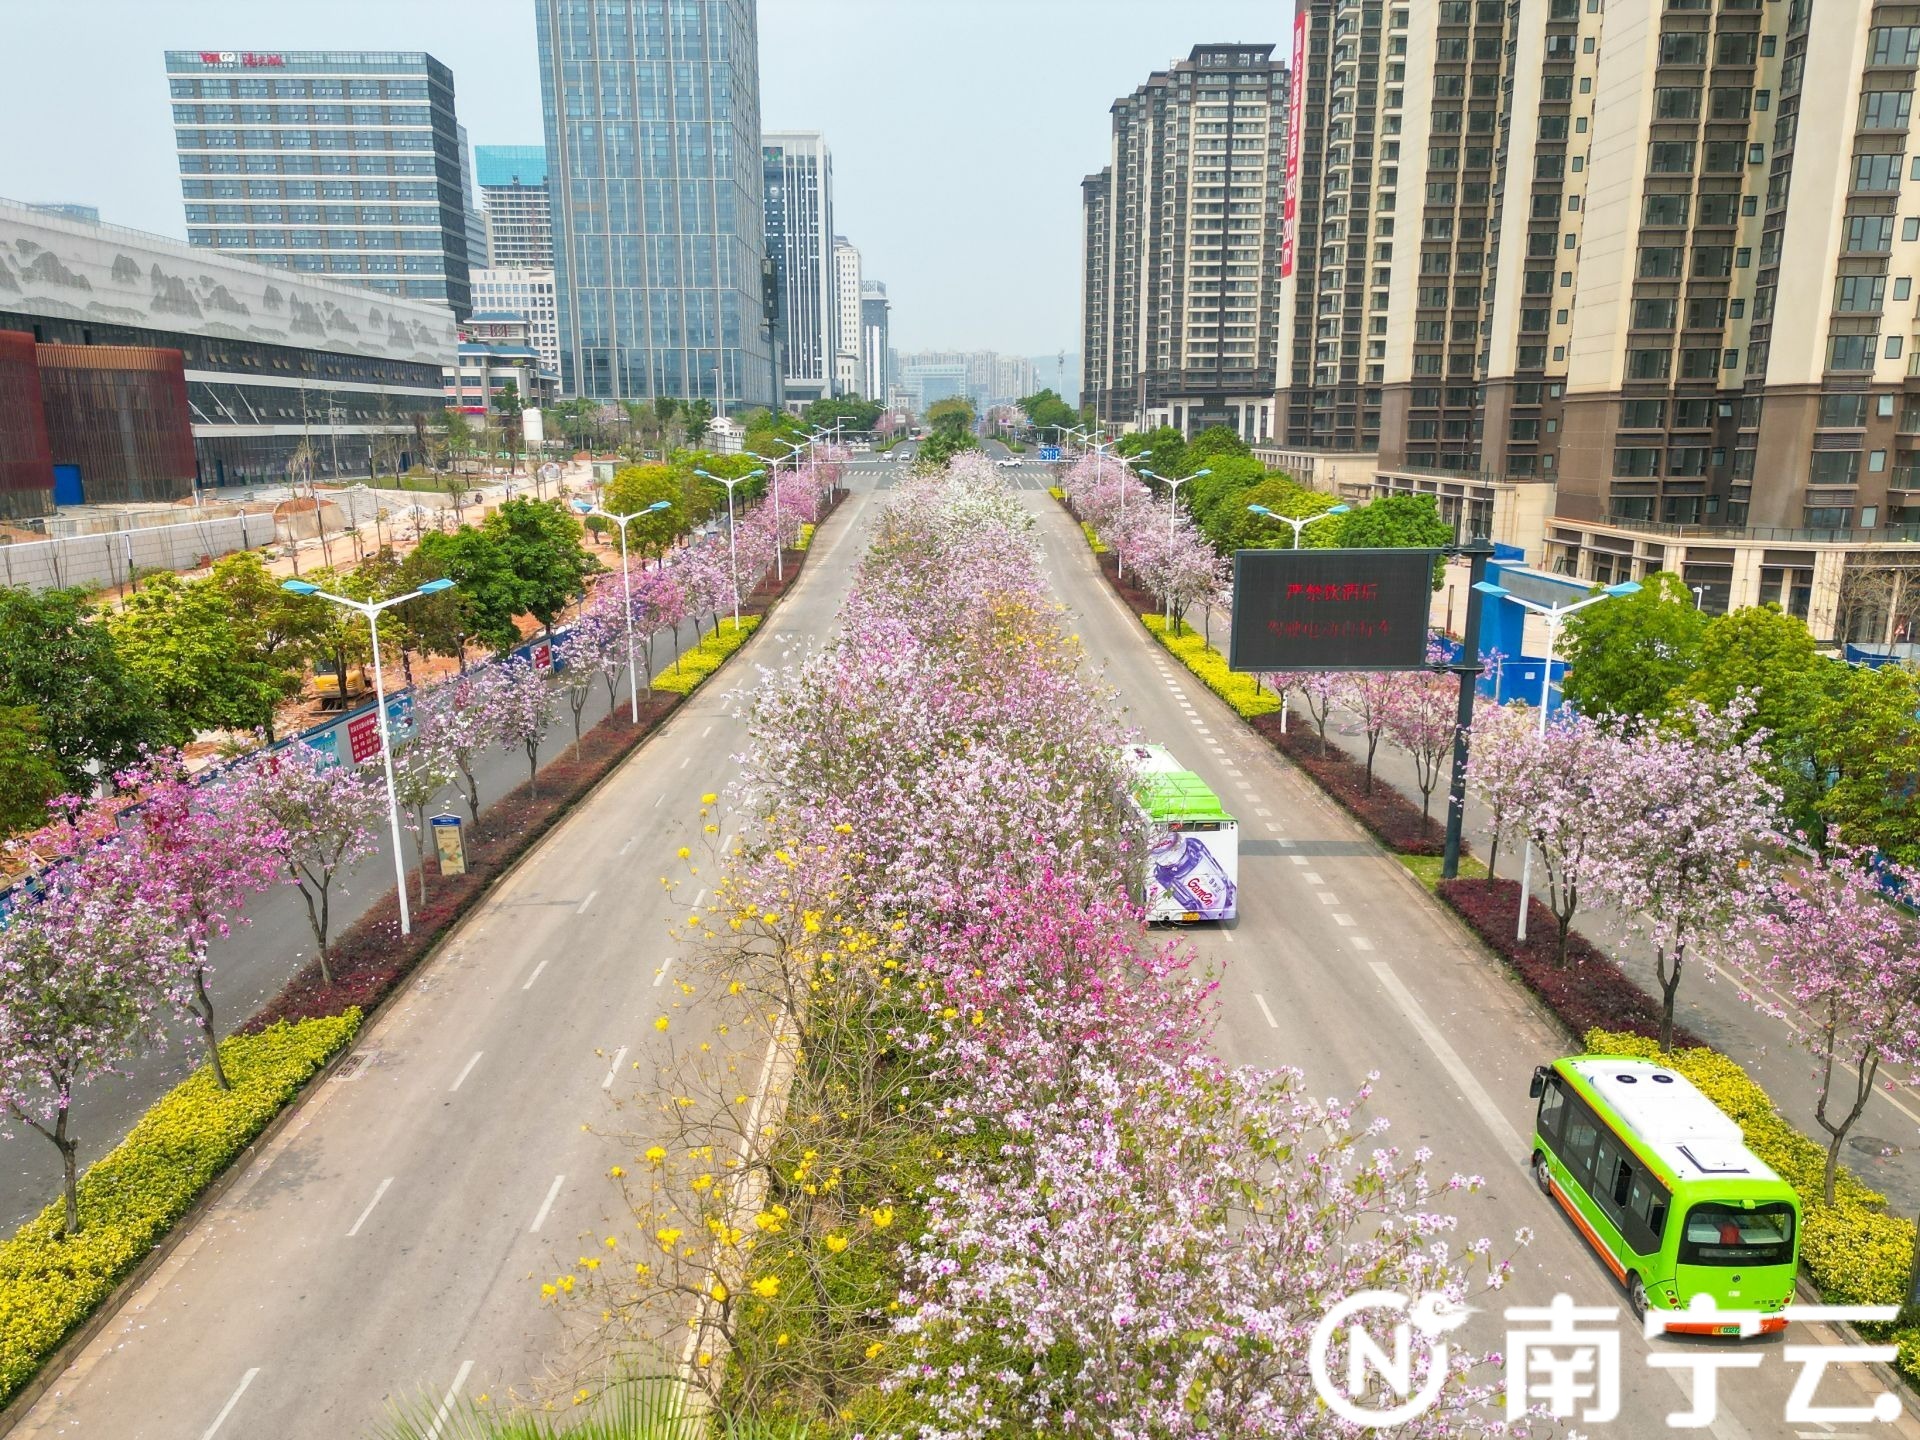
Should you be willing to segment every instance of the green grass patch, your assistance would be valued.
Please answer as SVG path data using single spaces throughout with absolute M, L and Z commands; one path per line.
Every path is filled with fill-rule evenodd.
M 1435 890 L 1441 878 L 1443 856 L 1412 855 L 1395 852 L 1395 858 L 1429 891 Z M 1459 879 L 1484 879 L 1488 874 L 1486 864 L 1463 852 L 1459 866 Z
M 78 1184 L 80 1232 L 62 1239 L 63 1204 L 57 1201 L 0 1246 L 0 1404 L 19 1393 L 50 1355 L 148 1254 L 200 1195 L 262 1131 L 318 1070 L 353 1038 L 361 1022 L 361 1012 L 354 1008 L 341 1015 L 272 1026 L 256 1034 L 230 1036 L 221 1043 L 221 1056 L 233 1089 L 222 1093 L 204 1067 L 155 1103 L 121 1143 L 89 1168 Z
M 737 626 L 731 616 L 722 619 L 715 631 L 681 656 L 678 665 L 655 677 L 652 683 L 652 689 L 687 695 L 692 692 L 750 637 L 761 621 L 762 616 L 742 616 Z

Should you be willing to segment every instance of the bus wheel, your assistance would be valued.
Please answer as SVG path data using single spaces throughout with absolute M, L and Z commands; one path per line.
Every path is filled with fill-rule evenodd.
M 1646 1290 L 1640 1277 L 1636 1274 L 1629 1274 L 1628 1297 L 1630 1309 L 1635 1319 L 1643 1321 L 1647 1312 L 1649 1303 Z
M 1536 1155 L 1531 1168 L 1536 1184 L 1543 1194 L 1551 1195 L 1551 1174 L 1549 1162 L 1544 1155 Z

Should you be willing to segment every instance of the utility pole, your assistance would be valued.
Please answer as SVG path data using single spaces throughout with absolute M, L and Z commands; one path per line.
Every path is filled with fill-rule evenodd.
M 1488 563 L 1495 551 L 1487 536 L 1473 536 L 1466 544 L 1452 548 L 1450 553 L 1470 560 L 1470 576 L 1461 657 L 1449 669 L 1459 676 L 1459 691 L 1442 870 L 1442 879 L 1457 879 L 1462 843 L 1469 743 L 1467 730 L 1471 722 L 1477 680 L 1483 669 L 1480 663 L 1480 633 L 1483 593 L 1478 587 L 1485 579 Z

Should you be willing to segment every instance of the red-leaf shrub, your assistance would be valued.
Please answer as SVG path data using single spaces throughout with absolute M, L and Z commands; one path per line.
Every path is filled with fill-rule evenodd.
M 1576 930 L 1569 937 L 1566 965 L 1557 962 L 1558 928 L 1552 912 L 1536 898 L 1530 901 L 1528 941 L 1516 942 L 1519 883 L 1505 879 L 1457 879 L 1440 881 L 1437 895 L 1466 922 L 1478 937 L 1503 958 L 1577 1038 L 1593 1027 L 1657 1038 L 1660 1031 L 1661 1007 Z M 1675 1046 L 1688 1047 L 1704 1043 L 1690 1032 L 1676 1027 Z
M 1323 752 L 1312 726 L 1298 723 L 1283 734 L 1278 714 L 1257 717 L 1248 723 L 1299 768 L 1307 772 L 1326 793 L 1351 814 L 1387 848 L 1404 854 L 1430 856 L 1444 853 L 1445 828 L 1437 819 L 1422 815 L 1420 809 L 1391 786 L 1379 781 L 1367 791 L 1365 766 L 1331 743 Z

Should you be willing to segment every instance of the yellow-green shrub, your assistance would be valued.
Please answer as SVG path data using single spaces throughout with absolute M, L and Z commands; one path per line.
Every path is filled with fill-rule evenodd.
M 78 1184 L 81 1232 L 62 1240 L 63 1204 L 53 1204 L 0 1245 L 0 1404 L 19 1392 L 55 1348 L 154 1247 L 200 1194 L 267 1125 L 320 1067 L 351 1040 L 361 1021 L 359 1009 L 341 1015 L 275 1025 L 257 1034 L 231 1036 L 221 1042 L 222 1061 L 233 1088 L 222 1093 L 203 1067 L 152 1106 L 121 1143 L 89 1168 Z
M 653 679 L 653 689 L 688 695 L 739 648 L 758 626 L 762 616 L 742 616 L 737 628 L 731 617 L 723 618 L 714 632 L 680 657 L 677 670 L 671 668 Z
M 801 525 L 797 539 L 793 549 L 801 551 L 809 550 L 816 528 L 814 524 L 808 523 Z
M 1081 521 L 1081 527 L 1086 539 L 1093 552 L 1097 555 L 1107 553 L 1108 548 L 1098 537 L 1092 526 L 1088 522 Z
M 1792 1127 L 1780 1114 L 1767 1094 L 1736 1062 L 1709 1048 L 1692 1048 L 1661 1054 L 1655 1041 L 1639 1036 L 1595 1029 L 1583 1037 L 1588 1052 L 1656 1058 L 1690 1080 L 1742 1127 L 1747 1146 L 1798 1192 L 1803 1212 L 1799 1255 L 1810 1279 L 1830 1304 L 1900 1304 L 1904 1299 L 1914 1251 L 1915 1222 L 1886 1212 L 1885 1197 L 1867 1187 L 1844 1166 L 1837 1172 L 1834 1205 L 1824 1204 L 1825 1147 Z M 1898 1364 L 1903 1374 L 1920 1380 L 1920 1328 L 1896 1332 L 1902 1350 Z
M 1056 486 L 1049 487 L 1048 493 L 1057 500 L 1064 501 L 1066 497 L 1063 488 Z
M 1146 614 L 1141 621 L 1156 639 L 1245 720 L 1278 711 L 1281 702 L 1277 696 L 1259 686 L 1252 675 L 1233 672 L 1229 669 L 1225 658 L 1205 641 L 1202 635 L 1189 629 L 1178 635 L 1170 635 L 1164 617 Z

